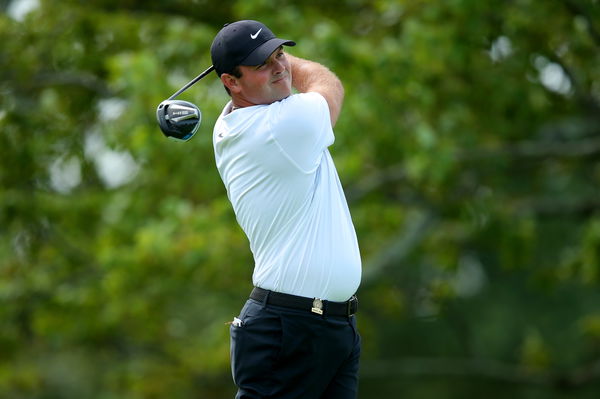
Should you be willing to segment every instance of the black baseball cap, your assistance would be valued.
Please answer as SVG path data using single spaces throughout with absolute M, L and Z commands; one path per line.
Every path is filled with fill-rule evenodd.
M 224 73 L 231 73 L 237 65 L 253 66 L 262 64 L 277 48 L 283 45 L 292 46 L 297 45 L 294 41 L 277 38 L 269 28 L 260 22 L 252 20 L 243 20 L 225 25 L 214 38 L 211 48 L 211 56 L 214 68 L 218 76 Z

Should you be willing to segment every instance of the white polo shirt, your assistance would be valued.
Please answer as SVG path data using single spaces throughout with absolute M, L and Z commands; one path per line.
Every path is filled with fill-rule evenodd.
M 269 105 L 260 105 L 243 108 L 230 112 L 231 103 L 227 104 L 214 126 L 213 141 L 216 163 L 238 221 L 248 238 L 255 262 L 252 284 L 262 288 L 290 294 L 336 301 L 346 301 L 358 289 L 361 276 L 361 260 L 355 231 L 337 172 L 327 147 L 334 142 L 328 106 L 322 95 L 313 92 L 297 94 Z

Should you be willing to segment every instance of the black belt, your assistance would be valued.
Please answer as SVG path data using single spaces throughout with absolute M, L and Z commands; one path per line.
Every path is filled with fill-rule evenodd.
M 264 302 L 266 297 L 266 304 L 267 304 L 312 312 L 320 315 L 339 316 L 350 316 L 356 313 L 358 308 L 358 300 L 354 294 L 348 301 L 342 302 L 337 302 L 299 296 L 271 291 L 256 287 L 250 293 L 250 298 L 259 302 Z

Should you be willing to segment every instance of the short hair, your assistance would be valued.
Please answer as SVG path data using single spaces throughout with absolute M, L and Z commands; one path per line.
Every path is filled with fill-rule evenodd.
M 230 74 L 231 75 L 237 78 L 241 78 L 242 76 L 242 72 L 239 66 L 239 65 L 235 67 L 234 67 Z M 231 96 L 231 93 L 229 89 L 224 84 L 224 87 L 227 93 Z

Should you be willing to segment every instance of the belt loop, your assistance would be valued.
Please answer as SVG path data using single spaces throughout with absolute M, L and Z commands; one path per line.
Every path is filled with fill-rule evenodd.
M 348 302 L 347 311 L 347 315 L 349 320 L 353 315 L 355 313 L 358 311 L 358 299 L 356 295 L 352 295 L 352 296 Z
M 352 312 L 352 307 L 354 296 L 354 294 L 347 302 L 346 314 L 349 320 L 351 318 Z
M 351 318 L 351 307 L 352 297 L 347 301 L 346 312 L 346 316 L 348 320 L 349 322 Z
M 269 297 L 272 291 L 268 290 L 267 289 L 266 294 L 262 302 L 262 306 L 263 310 L 267 306 Z

